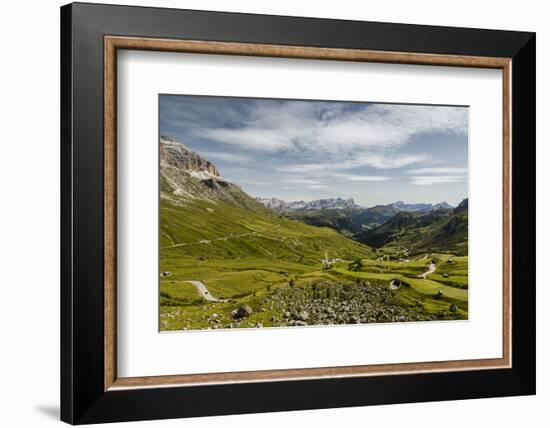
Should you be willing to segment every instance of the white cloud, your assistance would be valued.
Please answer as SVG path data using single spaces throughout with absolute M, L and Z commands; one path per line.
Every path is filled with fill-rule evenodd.
M 245 179 L 244 179 L 240 182 L 247 184 L 255 186 L 262 186 L 269 185 L 270 183 L 263 181 L 253 180 Z
M 416 174 L 414 175 L 421 174 L 465 174 L 468 172 L 468 168 L 444 167 L 435 167 L 433 168 L 423 168 L 408 170 L 406 174 Z
M 368 153 L 358 157 L 356 161 L 356 166 L 369 166 L 378 169 L 392 169 L 399 168 L 428 160 L 428 156 L 424 154 L 394 154 L 374 153 L 370 154 Z
M 332 176 L 339 178 L 345 179 L 351 181 L 367 181 L 365 182 L 374 181 L 386 181 L 391 179 L 391 177 L 381 176 L 371 176 L 357 175 L 341 173 L 336 173 Z
M 412 154 L 378 153 L 364 153 L 356 155 L 350 159 L 344 160 L 335 160 L 329 163 L 303 163 L 287 165 L 278 167 L 277 170 L 283 172 L 300 173 L 305 174 L 332 171 L 347 170 L 355 168 L 367 166 L 382 170 L 389 169 L 394 169 L 425 161 L 429 159 L 428 155 L 420 154 L 416 155 Z
M 207 138 L 216 141 L 227 144 L 238 146 L 245 149 L 263 152 L 276 152 L 284 150 L 289 150 L 294 147 L 289 135 L 276 129 L 247 128 L 231 129 L 225 129 L 209 129 L 201 130 L 201 137 Z
M 200 156 L 209 161 L 213 160 L 230 162 L 243 163 L 249 162 L 251 160 L 248 156 L 241 154 L 225 152 L 219 152 L 199 151 Z
M 415 185 L 425 186 L 430 185 L 451 183 L 464 181 L 467 177 L 464 175 L 441 175 L 437 176 L 431 175 L 424 176 L 415 176 L 411 177 L 411 183 Z
M 292 178 L 287 178 L 283 180 L 286 183 L 298 184 L 313 185 L 317 185 L 321 184 L 321 181 L 297 177 L 290 177 Z

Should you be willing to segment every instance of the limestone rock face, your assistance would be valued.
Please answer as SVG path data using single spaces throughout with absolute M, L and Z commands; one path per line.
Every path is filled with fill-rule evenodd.
M 166 163 L 167 165 L 189 173 L 196 173 L 198 177 L 210 178 L 213 177 L 220 177 L 220 173 L 214 164 L 204 159 L 173 138 L 161 136 L 160 155 L 161 163 Z
M 161 198 L 168 200 L 176 204 L 182 204 L 191 199 L 201 199 L 215 202 L 219 200 L 232 203 L 247 208 L 255 210 L 266 210 L 263 206 L 245 192 L 237 185 L 225 179 L 214 164 L 188 148 L 182 143 L 171 137 L 161 136 L 160 141 L 160 182 Z

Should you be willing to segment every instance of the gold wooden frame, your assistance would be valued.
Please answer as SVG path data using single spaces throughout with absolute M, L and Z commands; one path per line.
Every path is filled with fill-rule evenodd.
M 201 41 L 105 36 L 104 41 L 104 330 L 104 391 L 112 389 L 245 382 L 315 378 L 348 377 L 412 373 L 504 368 L 511 368 L 511 209 L 511 185 L 512 181 L 511 144 L 511 58 L 427 54 L 310 47 Z M 122 378 L 117 377 L 116 360 L 116 223 L 116 66 L 118 49 L 253 56 L 369 62 L 469 67 L 502 69 L 503 86 L 503 321 L 502 325 L 503 347 L 502 358 L 412 363 L 253 371 Z

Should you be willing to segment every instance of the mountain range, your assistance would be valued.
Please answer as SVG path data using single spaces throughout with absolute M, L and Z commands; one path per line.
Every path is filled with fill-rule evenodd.
M 447 208 L 445 209 L 453 208 L 453 206 L 444 201 L 436 204 L 426 203 L 415 203 L 409 204 L 402 201 L 398 201 L 390 204 L 401 211 L 412 211 L 427 212 L 441 208 Z
M 286 213 L 296 211 L 307 211 L 325 209 L 358 209 L 362 207 L 356 205 L 353 198 L 346 199 L 340 198 L 321 199 L 309 201 L 301 201 L 287 202 L 277 198 L 274 197 L 270 198 L 256 198 L 257 201 L 278 213 Z
M 373 247 L 400 247 L 405 248 L 411 253 L 450 251 L 458 255 L 467 255 L 468 229 L 468 199 L 464 199 L 456 208 L 440 208 L 427 212 L 401 211 L 386 222 L 378 227 L 360 232 L 353 238 Z
M 361 210 L 370 209 L 374 212 L 386 209 L 395 213 L 401 211 L 411 211 L 428 212 L 435 209 L 444 208 L 453 208 L 453 206 L 444 201 L 436 204 L 428 203 L 407 203 L 400 201 L 385 205 L 379 205 L 368 208 L 364 208 L 356 204 L 353 198 L 344 199 L 340 198 L 321 199 L 309 201 L 298 201 L 288 202 L 274 197 L 270 198 L 258 198 L 255 199 L 264 205 L 278 213 L 285 213 L 297 211 L 308 211 L 324 209 L 334 209 L 345 210 L 354 209 Z M 395 207 L 394 211 L 390 210 Z

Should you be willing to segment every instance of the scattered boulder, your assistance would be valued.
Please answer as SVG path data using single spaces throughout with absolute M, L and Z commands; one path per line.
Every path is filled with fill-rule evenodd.
M 294 314 L 293 314 L 292 318 L 297 321 L 307 321 L 309 318 L 309 313 L 306 311 L 301 311 Z
M 411 286 L 410 284 L 398 278 L 392 278 L 390 282 L 390 289 L 398 289 L 402 287 L 410 288 Z
M 455 312 L 459 309 L 458 308 L 455 304 L 451 304 L 449 308 L 449 311 L 451 312 Z
M 361 322 L 359 317 L 355 315 L 351 315 L 348 321 L 349 324 L 359 324 Z
M 448 278 L 449 276 L 449 274 L 447 273 L 443 273 L 442 277 L 443 275 L 443 278 Z
M 303 321 L 297 320 L 290 320 L 288 324 L 290 326 L 307 326 L 307 323 Z
M 240 319 L 245 318 L 252 314 L 253 312 L 252 308 L 248 305 L 244 305 L 236 309 L 231 312 L 231 316 L 235 319 Z
M 390 281 L 390 289 L 399 289 L 401 286 L 401 281 L 397 278 L 392 278 Z
M 444 293 L 442 293 L 444 292 L 440 290 L 435 294 L 435 298 L 439 298 L 438 299 L 442 298 Z
M 172 275 L 173 274 L 169 271 L 165 271 L 161 273 L 161 276 L 164 277 L 168 277 Z

